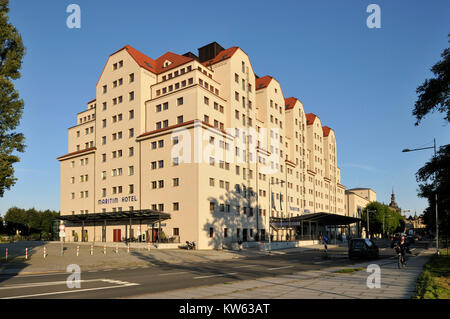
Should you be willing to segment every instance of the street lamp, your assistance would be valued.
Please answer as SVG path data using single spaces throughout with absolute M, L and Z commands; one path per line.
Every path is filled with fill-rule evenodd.
M 271 251 L 271 229 L 270 220 L 270 216 L 272 213 L 272 198 L 271 185 L 279 184 L 283 185 L 285 181 L 281 180 L 279 182 L 273 183 L 271 179 L 273 178 L 269 179 L 269 254 Z
M 376 212 L 378 211 L 374 210 L 371 210 L 367 209 L 367 232 L 366 237 L 369 238 L 370 238 L 369 235 L 369 213 Z
M 439 255 L 439 245 L 438 234 L 439 229 L 438 222 L 438 198 L 437 191 L 436 189 L 435 198 L 435 205 L 436 225 L 436 254 Z M 433 147 L 429 147 L 413 149 L 403 149 L 402 152 L 409 152 L 422 150 L 429 149 L 434 149 L 434 157 L 436 160 L 436 140 L 434 137 L 434 145 Z M 437 173 L 435 173 L 435 180 L 437 177 Z

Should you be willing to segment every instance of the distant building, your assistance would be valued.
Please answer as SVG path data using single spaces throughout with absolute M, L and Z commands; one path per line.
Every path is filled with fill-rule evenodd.
M 395 211 L 401 214 L 402 210 L 401 209 L 396 202 L 395 198 L 394 189 L 392 190 L 391 201 L 389 205 L 389 208 L 394 211 Z
M 354 189 L 349 189 L 345 191 L 345 207 L 347 216 L 352 217 L 361 218 L 361 214 L 363 209 L 371 202 L 376 202 L 376 192 L 370 188 L 352 188 Z M 352 235 L 360 234 L 360 230 L 359 225 L 355 224 L 349 228 Z

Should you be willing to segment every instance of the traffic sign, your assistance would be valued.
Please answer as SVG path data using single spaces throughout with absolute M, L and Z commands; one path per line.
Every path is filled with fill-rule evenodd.
M 59 233 L 59 237 L 65 237 L 66 235 L 65 236 L 65 231 L 60 231 Z
M 65 226 L 66 225 L 62 224 L 59 226 L 59 230 L 62 232 L 66 231 L 65 230 Z

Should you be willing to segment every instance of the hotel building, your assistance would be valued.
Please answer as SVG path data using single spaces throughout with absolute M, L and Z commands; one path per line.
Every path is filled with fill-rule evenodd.
M 168 52 L 156 59 L 152 59 L 128 45 L 110 55 L 96 85 L 96 98 L 87 103 L 87 109 L 77 114 L 76 125 L 68 129 L 68 153 L 58 158 L 61 166 L 61 217 L 66 220 L 66 241 L 80 240 L 97 241 L 122 241 L 128 238 L 139 238 L 146 241 L 164 237 L 184 241 L 195 241 L 199 249 L 219 248 L 232 242 L 266 238 L 271 218 L 289 218 L 322 212 L 346 216 L 344 185 L 340 185 L 340 170 L 337 165 L 337 148 L 335 132 L 329 127 L 324 126 L 317 115 L 305 112 L 303 105 L 296 97 L 285 98 L 280 83 L 272 76 L 258 77 L 254 72 L 249 56 L 239 47 L 225 49 L 215 42 L 198 49 L 198 56 L 190 52 L 183 55 Z M 296 234 L 293 228 L 275 228 L 270 230 L 273 240 L 292 239 Z M 155 221 L 157 214 L 165 216 L 163 223 Z M 82 226 L 74 220 L 87 220 Z

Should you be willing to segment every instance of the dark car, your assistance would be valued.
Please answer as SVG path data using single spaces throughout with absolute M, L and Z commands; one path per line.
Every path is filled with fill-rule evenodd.
M 348 251 L 348 255 L 350 259 L 358 257 L 361 258 L 378 258 L 379 256 L 379 249 L 373 241 L 369 239 L 360 238 L 350 239 Z

